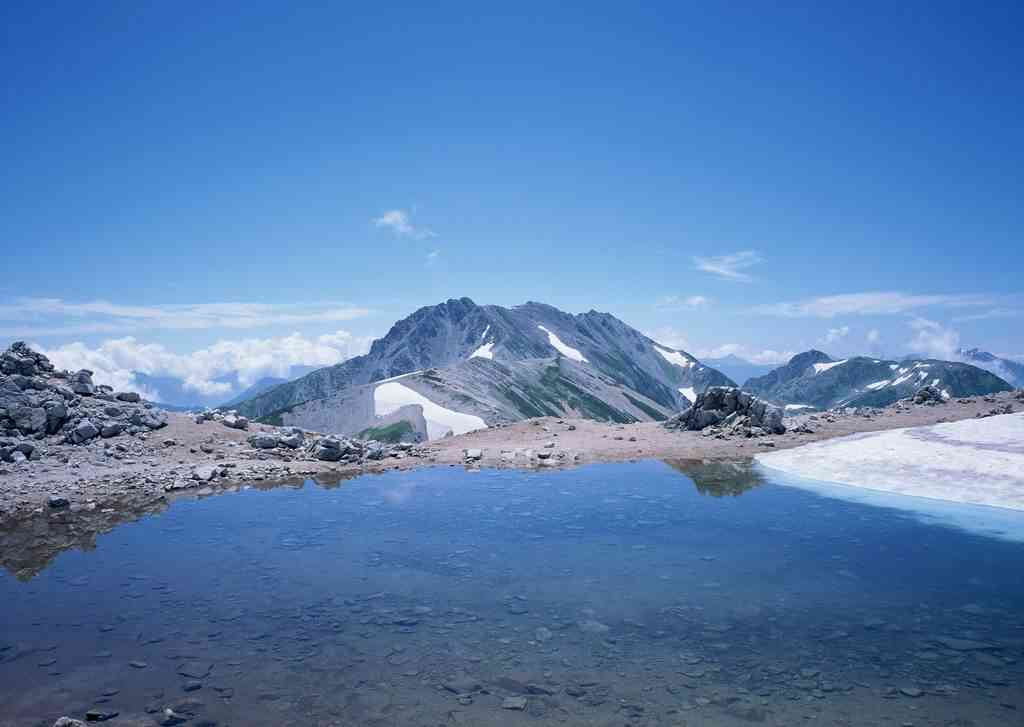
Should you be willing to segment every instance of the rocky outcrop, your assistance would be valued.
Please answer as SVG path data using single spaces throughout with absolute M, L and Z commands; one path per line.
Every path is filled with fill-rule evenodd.
M 39 441 L 51 437 L 70 444 L 84 444 L 99 438 L 111 438 L 127 434 L 137 434 L 166 426 L 166 414 L 143 402 L 138 394 L 133 392 L 115 392 L 110 387 L 94 384 L 91 371 L 84 369 L 74 373 L 56 370 L 46 356 L 34 351 L 22 342 L 16 342 L 0 355 L 0 460 L 11 462 L 41 456 L 42 449 L 25 440 Z
M 936 386 L 928 385 L 918 389 L 913 396 L 913 403 L 920 405 L 935 405 L 944 403 L 948 397 L 944 397 L 942 392 Z
M 693 405 L 665 423 L 666 428 L 698 431 L 716 429 L 723 433 L 740 434 L 747 436 L 761 436 L 767 434 L 781 434 L 785 432 L 782 409 L 735 387 L 712 387 L 698 395 Z

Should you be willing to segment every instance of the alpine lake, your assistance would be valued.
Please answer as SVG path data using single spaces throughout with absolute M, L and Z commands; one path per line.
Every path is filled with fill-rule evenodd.
M 836 499 L 776 483 L 753 463 L 641 462 L 555 471 L 420 469 L 327 483 L 293 482 L 196 493 L 159 504 L 110 506 L 75 512 L 41 512 L 33 519 L 0 524 L 0 725 L 50 727 L 61 716 L 116 725 L 368 725 L 417 727 L 583 725 L 604 726 L 891 725 L 896 727 L 1024 725 L 1024 544 L 922 520 L 908 511 Z

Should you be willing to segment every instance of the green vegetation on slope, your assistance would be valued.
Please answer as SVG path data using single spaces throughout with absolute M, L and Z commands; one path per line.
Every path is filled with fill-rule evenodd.
M 405 419 L 392 424 L 380 427 L 371 427 L 363 430 L 357 435 L 359 439 L 370 440 L 374 440 L 386 443 L 397 443 L 401 441 L 403 436 L 414 434 L 414 429 L 411 423 Z

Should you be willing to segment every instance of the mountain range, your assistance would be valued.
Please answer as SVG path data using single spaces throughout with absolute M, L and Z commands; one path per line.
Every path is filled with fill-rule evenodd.
M 884 406 L 913 395 L 921 386 L 930 385 L 939 390 L 944 398 L 980 395 L 1013 389 L 1009 383 L 991 372 L 967 363 L 925 359 L 905 359 L 898 362 L 862 356 L 836 360 L 822 351 L 811 350 L 795 356 L 786 364 L 763 376 L 746 381 L 743 388 L 774 403 L 785 405 L 788 410 L 825 409 L 841 406 Z
M 283 383 L 235 405 L 238 412 L 263 421 L 347 434 L 406 422 L 419 438 L 432 438 L 537 416 L 578 416 L 615 422 L 664 420 L 687 406 L 710 385 L 736 385 L 730 378 L 685 352 L 658 343 L 609 314 L 592 311 L 574 316 L 536 301 L 510 308 L 478 304 L 465 297 L 420 309 L 396 323 L 384 337 L 373 342 L 368 353 Z
M 975 348 L 967 349 L 961 348 L 956 353 L 959 359 L 963 361 L 992 372 L 1012 385 L 1018 387 L 1024 387 L 1024 363 L 1003 357 L 998 357 L 991 353 Z

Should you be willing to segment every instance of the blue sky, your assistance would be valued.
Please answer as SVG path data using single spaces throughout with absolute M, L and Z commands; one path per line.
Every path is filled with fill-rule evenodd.
M 179 355 L 235 341 L 349 335 L 354 349 L 418 306 L 461 295 L 503 305 L 538 299 L 575 312 L 597 307 L 702 356 L 733 350 L 765 361 L 816 345 L 840 355 L 868 351 L 890 355 L 960 343 L 1024 355 L 1020 258 L 1024 100 L 1020 4 L 820 3 L 516 4 L 499 13 L 477 3 L 380 7 L 273 3 L 151 4 L 128 11 L 123 4 L 14 3 L 2 5 L 0 104 L 0 233 L 8 275 L 0 276 L 0 342 L 26 337 L 51 350 L 75 344 L 91 351 L 125 336 Z

